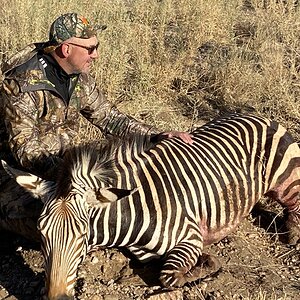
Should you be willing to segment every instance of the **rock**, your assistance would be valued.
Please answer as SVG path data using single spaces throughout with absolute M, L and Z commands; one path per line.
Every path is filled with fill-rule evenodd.
M 8 293 L 5 289 L 1 289 L 0 292 L 0 299 L 5 299 L 3 298 L 7 297 Z
M 98 295 L 93 295 L 91 298 L 91 300 L 102 300 L 103 298 Z
M 12 296 L 8 296 L 7 298 L 4 299 L 7 300 L 18 300 L 15 296 L 11 295 Z
M 120 300 L 120 298 L 118 296 L 114 295 L 104 295 L 104 298 L 102 299 L 107 300 Z
M 94 255 L 91 259 L 91 263 L 93 264 L 97 264 L 99 261 L 99 259 L 95 256 Z
M 173 290 L 171 291 L 165 291 L 153 294 L 148 296 L 147 299 L 150 300 L 183 300 L 183 292 L 180 290 Z

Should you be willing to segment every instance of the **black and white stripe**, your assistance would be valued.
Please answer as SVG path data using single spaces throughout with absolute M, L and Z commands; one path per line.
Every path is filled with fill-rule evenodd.
M 72 153 L 67 160 L 63 175 L 57 185 L 57 191 L 55 199 L 48 201 L 39 220 L 43 241 L 43 248 L 47 269 L 54 273 L 61 272 L 62 267 L 54 264 L 54 260 L 66 260 L 65 272 L 68 276 L 68 290 L 74 281 L 76 268 L 87 252 L 97 245 L 109 247 L 126 247 L 143 262 L 160 256 L 165 259 L 161 277 L 162 283 L 167 286 L 183 285 L 187 280 L 188 274 L 201 258 L 204 246 L 219 240 L 235 229 L 242 219 L 247 216 L 258 200 L 264 195 L 270 195 L 290 210 L 290 228 L 297 227 L 296 234 L 300 234 L 299 221 L 300 207 L 299 203 L 300 179 L 300 151 L 298 146 L 284 128 L 277 123 L 258 116 L 234 114 L 208 123 L 193 132 L 193 144 L 189 145 L 177 138 L 163 139 L 154 145 L 141 147 L 140 142 L 124 143 L 117 147 L 106 147 L 100 149 L 81 148 Z M 57 279 L 48 272 L 49 284 Z M 116 196 L 112 201 L 109 195 Z M 59 255 L 63 258 L 54 257 Z

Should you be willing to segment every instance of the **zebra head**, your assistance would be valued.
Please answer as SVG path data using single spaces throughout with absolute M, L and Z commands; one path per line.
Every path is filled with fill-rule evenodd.
M 47 293 L 46 299 L 53 300 L 73 299 L 74 293 L 74 286 L 76 279 L 78 266 L 85 257 L 88 248 L 89 226 L 88 208 L 86 202 L 81 194 L 71 191 L 63 195 L 57 193 L 58 183 L 47 181 L 33 174 L 12 168 L 2 160 L 2 164 L 7 173 L 15 179 L 17 183 L 30 193 L 33 197 L 38 198 L 44 203 L 37 225 L 41 235 L 41 248 L 44 259 L 44 263 L 46 279 L 45 286 Z
M 92 176 L 86 177 L 84 163 L 82 169 L 77 170 L 78 165 L 76 160 L 69 172 L 73 173 L 80 174 L 87 180 L 82 183 L 82 177 L 71 177 L 66 176 L 56 182 L 47 181 L 33 174 L 12 168 L 3 161 L 2 164 L 7 173 L 16 180 L 17 183 L 30 193 L 33 197 L 38 198 L 44 203 L 37 225 L 41 235 L 41 250 L 44 258 L 45 280 L 45 288 L 47 295 L 44 299 L 55 300 L 74 299 L 74 288 L 77 277 L 77 271 L 80 264 L 84 259 L 89 249 L 90 225 L 89 207 L 101 206 L 105 207 L 108 203 L 118 200 L 122 195 L 116 195 L 114 189 L 99 187 L 99 182 L 92 184 L 93 179 Z M 93 169 L 88 169 L 89 175 L 93 173 Z

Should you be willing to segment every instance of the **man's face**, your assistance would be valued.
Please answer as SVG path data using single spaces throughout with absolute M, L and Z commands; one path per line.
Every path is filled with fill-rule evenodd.
M 97 50 L 98 46 L 98 40 L 96 36 L 94 36 L 88 39 L 76 38 L 72 38 L 65 43 L 69 48 L 69 55 L 67 60 L 72 71 L 71 73 L 89 73 L 91 66 L 93 60 L 98 58 L 98 54 Z

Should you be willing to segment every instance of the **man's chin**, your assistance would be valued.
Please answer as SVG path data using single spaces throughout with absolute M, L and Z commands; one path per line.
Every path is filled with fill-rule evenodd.
M 85 74 L 89 74 L 91 69 L 91 66 L 88 66 L 84 68 L 81 73 Z

